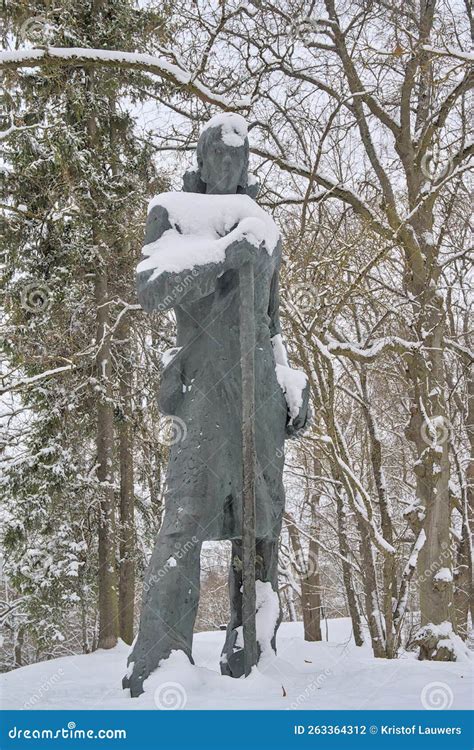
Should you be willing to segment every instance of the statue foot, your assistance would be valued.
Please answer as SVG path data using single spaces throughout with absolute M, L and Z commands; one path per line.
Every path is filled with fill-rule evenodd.
M 245 673 L 244 658 L 244 653 L 243 649 L 234 652 L 223 660 L 220 663 L 221 674 L 224 676 L 228 676 L 234 678 L 242 677 Z
M 220 665 L 221 675 L 238 678 L 245 674 L 244 655 L 244 649 L 236 645 L 238 634 L 237 630 L 233 629 L 228 633 L 224 647 L 221 656 Z
M 237 641 L 239 638 L 239 633 L 236 627 L 228 630 L 225 644 L 221 654 L 220 665 L 220 671 L 223 676 L 229 676 L 233 678 L 239 678 L 245 675 L 245 652 L 243 646 L 237 645 Z M 257 666 L 259 662 L 261 654 L 261 648 L 259 643 L 257 643 Z M 276 655 L 276 648 L 273 639 L 271 645 Z
M 130 689 L 130 694 L 132 698 L 138 697 L 144 692 L 143 683 L 149 677 L 151 673 L 158 669 L 161 662 L 169 657 L 171 651 L 160 656 L 156 655 L 147 661 L 135 661 L 133 653 L 130 656 L 128 662 L 129 670 L 122 680 L 122 689 Z M 194 665 L 194 661 L 191 654 L 181 649 L 177 649 L 185 653 L 191 664 Z
M 122 685 L 123 689 L 130 689 L 130 696 L 133 698 L 139 697 L 144 691 L 143 688 L 143 679 L 139 678 L 129 678 L 125 676 L 122 681 Z
M 142 674 L 135 664 L 133 670 L 130 674 L 125 675 L 122 680 L 122 689 L 130 689 L 130 696 L 133 698 L 137 697 L 144 692 L 143 683 L 147 676 L 148 676 L 143 669 Z

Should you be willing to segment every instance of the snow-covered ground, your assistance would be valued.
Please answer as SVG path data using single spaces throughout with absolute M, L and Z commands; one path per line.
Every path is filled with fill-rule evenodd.
M 224 632 L 197 633 L 194 645 L 195 666 L 190 665 L 183 653 L 175 653 L 145 683 L 145 692 L 139 699 L 132 699 L 121 688 L 121 679 L 124 674 L 128 647 L 121 643 L 113 650 L 56 659 L 22 668 L 0 676 L 1 709 L 118 709 L 125 710 L 186 708 L 191 709 L 356 709 L 376 709 L 471 708 L 474 694 L 472 660 L 453 663 L 418 662 L 411 653 L 392 661 L 374 659 L 368 644 L 358 649 L 351 640 L 351 625 L 348 619 L 328 620 L 329 642 L 312 643 L 304 642 L 302 623 L 283 623 L 280 629 L 278 641 L 279 657 L 269 657 L 247 680 L 220 676 L 218 663 Z

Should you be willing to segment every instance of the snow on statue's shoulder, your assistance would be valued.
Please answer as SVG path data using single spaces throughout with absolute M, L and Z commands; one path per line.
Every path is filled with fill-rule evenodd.
M 141 253 L 146 257 L 138 265 L 137 272 L 155 270 L 151 278 L 156 278 L 164 272 L 177 273 L 211 263 L 219 263 L 225 261 L 225 250 L 234 242 L 245 239 L 257 248 L 263 243 L 268 253 L 272 254 L 276 247 L 280 236 L 278 229 L 271 216 L 260 207 L 248 195 L 212 195 L 182 192 L 167 192 L 156 196 L 149 204 L 148 212 L 158 205 L 166 209 L 171 227 L 157 240 L 144 246 Z

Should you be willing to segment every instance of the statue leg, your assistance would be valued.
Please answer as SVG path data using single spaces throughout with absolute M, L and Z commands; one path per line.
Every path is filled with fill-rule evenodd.
M 221 655 L 220 666 L 222 674 L 233 677 L 241 677 L 244 673 L 244 660 L 242 627 L 242 544 L 241 540 L 232 540 L 232 555 L 229 573 L 230 619 L 227 629 L 225 643 Z M 278 592 L 278 540 L 261 539 L 256 542 L 256 578 L 264 582 L 270 582 L 274 591 Z M 271 646 L 276 654 L 276 634 L 281 621 L 281 613 L 276 623 L 273 637 L 271 641 Z
M 157 539 L 145 578 L 139 631 L 131 653 L 128 659 L 128 671 L 122 682 L 123 688 L 130 688 L 132 698 L 143 693 L 143 682 L 158 666 L 160 661 L 167 658 L 173 650 L 180 650 L 186 653 L 192 664 L 192 647 L 193 629 L 199 601 L 200 573 L 200 552 L 202 542 L 195 532 L 199 525 L 193 523 L 192 516 L 181 513 L 179 519 L 166 515 Z

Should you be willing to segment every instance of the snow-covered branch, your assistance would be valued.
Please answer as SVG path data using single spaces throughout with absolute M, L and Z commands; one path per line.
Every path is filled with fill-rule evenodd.
M 438 48 L 427 45 L 423 45 L 423 49 L 427 52 L 439 57 L 447 57 L 459 60 L 463 62 L 470 63 L 472 64 L 474 61 L 474 55 L 472 52 L 468 52 L 461 49 L 457 49 L 450 47 L 442 48 Z
M 341 342 L 334 340 L 330 340 L 326 345 L 326 349 L 330 354 L 347 357 L 354 360 L 368 362 L 372 361 L 380 354 L 387 350 L 397 352 L 401 354 L 419 350 L 422 345 L 421 343 L 408 341 L 394 336 L 390 336 L 379 339 L 366 348 L 362 348 L 358 345 L 347 342 Z
M 156 75 L 170 83 L 193 94 L 202 101 L 208 104 L 214 105 L 225 111 L 237 111 L 248 110 L 250 103 L 249 97 L 232 101 L 227 97 L 213 91 L 193 77 L 192 73 L 181 67 L 162 58 L 142 53 L 132 53 L 116 50 L 105 50 L 81 48 L 65 48 L 47 47 L 43 49 L 24 49 L 12 51 L 5 51 L 0 53 L 0 68 L 7 69 L 13 68 L 62 65 L 83 67 L 99 65 L 105 67 L 119 67 L 143 71 Z
M 45 371 L 29 378 L 24 378 L 7 385 L 0 387 L 0 396 L 8 392 L 17 391 L 25 388 L 29 388 L 46 379 L 64 372 L 71 371 L 77 367 L 71 363 L 71 364 Z

